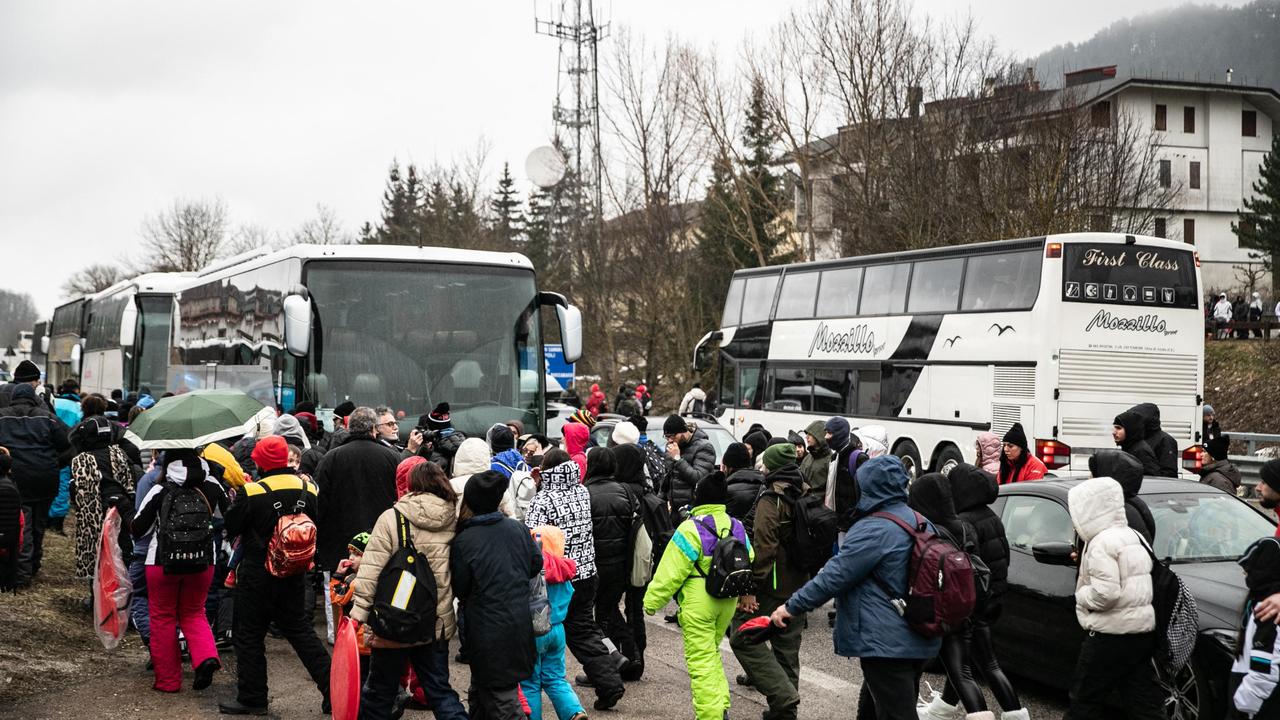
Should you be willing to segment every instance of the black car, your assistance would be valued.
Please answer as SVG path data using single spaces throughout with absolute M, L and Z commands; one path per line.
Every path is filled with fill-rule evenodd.
M 1155 553 L 1168 560 L 1197 600 L 1201 631 L 1190 663 L 1174 678 L 1161 673 L 1160 680 L 1167 697 L 1166 706 L 1169 718 L 1221 718 L 1226 705 L 1226 687 L 1246 592 L 1243 573 L 1236 560 L 1254 539 L 1275 534 L 1276 521 L 1233 495 L 1196 482 L 1147 477 L 1140 495 L 1150 508 L 1156 522 Z M 992 509 L 1002 517 L 1010 547 L 1009 589 L 1002 614 L 992 631 L 997 654 L 1006 669 L 1050 686 L 1069 689 L 1083 636 L 1075 615 L 1076 570 L 1069 555 L 1076 536 L 1068 513 L 1067 493 L 1080 479 L 1043 480 L 1004 485 Z

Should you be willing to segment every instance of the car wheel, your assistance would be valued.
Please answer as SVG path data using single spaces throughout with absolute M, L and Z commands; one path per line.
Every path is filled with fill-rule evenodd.
M 1171 720 L 1214 720 L 1216 716 L 1212 710 L 1212 696 L 1207 677 L 1199 661 L 1193 657 L 1179 672 L 1171 676 L 1157 662 L 1156 672 L 1162 695 L 1165 699 L 1165 716 Z
M 919 451 L 914 443 L 909 440 L 903 440 L 894 449 L 893 454 L 900 459 L 908 475 L 909 481 L 914 481 L 920 473 L 921 463 Z
M 935 471 L 943 474 L 947 474 L 956 466 L 964 462 L 963 457 L 958 449 L 954 445 L 946 444 L 939 453 L 934 462 Z

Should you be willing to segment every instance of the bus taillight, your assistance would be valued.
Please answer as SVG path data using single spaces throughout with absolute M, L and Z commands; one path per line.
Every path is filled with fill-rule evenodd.
M 1183 470 L 1198 474 L 1203 467 L 1202 456 L 1203 447 L 1199 445 L 1193 445 L 1183 450 L 1181 454 Z
M 1064 467 L 1070 464 L 1071 448 L 1060 441 L 1049 439 L 1037 439 L 1035 443 L 1037 457 L 1043 462 L 1048 469 L 1056 469 Z
M 1051 242 L 1046 245 L 1045 258 L 1062 258 L 1062 243 L 1058 242 Z
M 1195 265 L 1197 268 L 1201 267 L 1201 262 L 1198 250 L 1193 253 Z

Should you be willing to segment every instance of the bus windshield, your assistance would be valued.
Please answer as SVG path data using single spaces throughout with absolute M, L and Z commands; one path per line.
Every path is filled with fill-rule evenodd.
M 136 366 L 137 389 L 148 388 L 153 394 L 166 387 L 167 374 L 170 357 L 170 345 L 173 299 L 169 296 L 141 296 L 139 300 L 138 328 L 134 341 L 139 345 Z M 130 377 L 126 368 L 125 377 Z
M 320 407 L 333 407 L 346 400 L 366 406 L 387 405 L 411 421 L 443 401 L 450 404 L 455 426 L 469 434 L 482 434 L 490 424 L 519 418 L 531 432 L 541 426 L 543 368 L 534 275 L 526 270 L 480 266 L 371 261 L 313 261 L 307 265 L 305 278 L 317 315 L 307 378 L 308 390 Z

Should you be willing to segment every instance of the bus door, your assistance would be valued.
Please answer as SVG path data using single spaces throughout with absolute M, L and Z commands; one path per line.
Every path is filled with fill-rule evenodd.
M 764 376 L 761 363 L 757 361 L 739 362 L 722 353 L 718 378 L 718 391 L 720 407 L 719 421 L 739 440 L 750 425 L 747 416 L 747 412 L 760 407 L 759 400 L 763 396 L 762 383 Z

